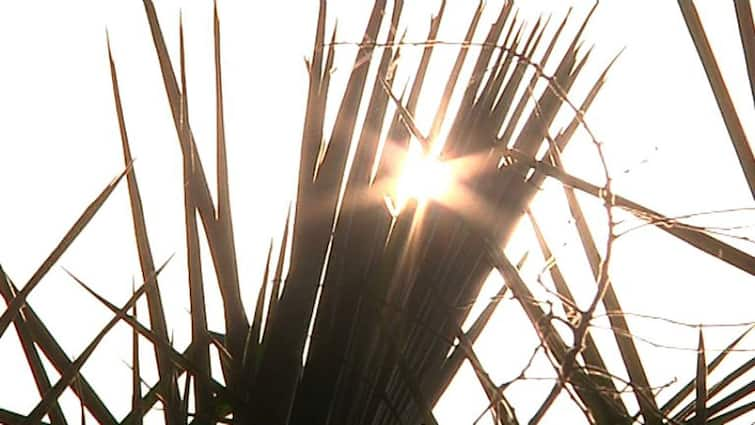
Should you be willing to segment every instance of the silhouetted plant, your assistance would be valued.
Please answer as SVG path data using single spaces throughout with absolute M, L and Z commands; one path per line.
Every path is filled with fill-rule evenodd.
M 113 91 L 121 136 L 125 169 L 90 205 L 30 280 L 21 288 L 0 271 L 0 291 L 8 306 L 0 318 L 0 336 L 13 323 L 42 399 L 28 415 L 0 410 L 3 423 L 67 423 L 57 398 L 69 387 L 98 422 L 140 424 L 145 413 L 162 403 L 165 423 L 338 424 L 436 424 L 432 409 L 465 359 L 470 362 L 487 396 L 495 424 L 517 424 L 520 419 L 504 394 L 510 383 L 494 384 L 472 347 L 502 298 L 509 292 L 523 307 L 559 377 L 530 423 L 538 423 L 561 391 L 568 391 L 591 424 L 725 423 L 754 409 L 752 383 L 738 386 L 734 380 L 750 372 L 754 362 L 747 362 L 710 388 L 706 379 L 745 335 L 708 363 L 701 332 L 697 376 L 665 404 L 659 404 L 608 275 L 615 209 L 624 209 L 697 248 L 753 275 L 755 258 L 711 236 L 614 193 L 607 167 L 605 183 L 596 186 L 566 172 L 559 158 L 579 126 L 588 131 L 602 159 L 601 146 L 583 117 L 604 83 L 609 64 L 578 105 L 569 92 L 591 53 L 581 48 L 580 39 L 588 17 L 560 54 L 555 46 L 564 36 L 565 19 L 545 38 L 548 22 L 539 21 L 526 32 L 508 1 L 481 42 L 474 42 L 483 8 L 478 7 L 464 39 L 454 44 L 436 40 L 446 3 L 432 20 L 425 43 L 408 43 L 397 34 L 404 2 L 395 0 L 388 15 L 386 0 L 375 1 L 332 128 L 324 126 L 335 53 L 340 43 L 326 33 L 326 3 L 321 1 L 311 59 L 296 198 L 281 236 L 279 253 L 270 252 L 254 310 L 247 313 L 242 304 L 230 202 L 223 105 L 219 18 L 215 10 L 214 35 L 216 106 L 217 199 L 213 199 L 188 118 L 183 33 L 181 28 L 179 67 L 170 61 L 152 0 L 143 0 L 183 158 L 184 202 L 191 316 L 191 344 L 180 350 L 170 342 L 158 277 L 165 263 L 157 265 L 152 253 L 113 60 L 110 56 Z M 65 353 L 25 299 L 125 178 L 127 184 L 143 282 L 126 304 L 117 307 L 71 276 L 114 313 L 113 319 L 75 360 Z M 533 214 L 529 215 L 564 317 L 545 310 L 502 248 L 507 244 L 546 177 L 561 182 L 596 283 L 595 295 L 587 307 L 578 305 Z M 132 410 L 119 422 L 79 371 L 103 337 L 121 319 L 133 328 Z M 393 191 L 412 143 L 420 146 L 423 156 L 466 162 L 455 191 L 473 194 L 483 208 L 470 219 L 469 206 L 411 199 L 401 206 Z M 428 131 L 424 132 L 413 119 L 437 44 L 455 45 L 459 52 Z M 590 323 L 599 306 L 607 312 L 638 411 L 632 411 L 590 332 Z M 680 0 L 749 182 L 753 186 L 752 152 L 735 125 L 706 49 L 700 47 L 704 36 L 688 1 Z M 199 240 L 206 237 L 223 302 L 225 333 L 208 331 Z M 604 202 L 609 227 L 606 249 L 598 247 L 574 191 L 589 193 Z M 465 332 L 462 328 L 490 271 L 502 274 L 505 284 Z M 409 45 L 423 53 L 408 88 L 398 91 L 394 79 L 399 51 Z M 155 351 L 159 381 L 143 394 L 137 344 L 145 338 Z M 737 4 L 745 55 L 752 66 L 752 11 L 745 1 Z M 574 119 L 554 136 L 550 130 L 558 113 L 565 111 Z M 146 296 L 150 327 L 136 316 L 135 302 Z M 44 355 L 62 376 L 53 386 L 41 361 Z M 211 369 L 212 346 L 220 357 L 221 371 Z M 472 75 L 462 79 L 462 66 L 473 59 Z M 707 399 L 720 392 L 728 396 L 711 406 Z M 456 110 L 450 106 L 453 93 L 461 95 Z M 304 351 L 310 327 L 312 340 Z M 695 389 L 692 402 L 682 404 Z M 554 327 L 560 320 L 568 330 Z M 550 63 L 556 71 L 544 73 Z

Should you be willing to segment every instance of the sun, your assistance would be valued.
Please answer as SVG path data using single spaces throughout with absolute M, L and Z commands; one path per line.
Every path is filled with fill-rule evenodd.
M 401 171 L 396 183 L 395 196 L 396 205 L 400 210 L 410 199 L 414 199 L 420 203 L 425 203 L 431 200 L 440 201 L 449 193 L 453 180 L 452 167 L 432 153 L 428 154 L 424 153 L 418 143 L 412 142 L 410 146 Z

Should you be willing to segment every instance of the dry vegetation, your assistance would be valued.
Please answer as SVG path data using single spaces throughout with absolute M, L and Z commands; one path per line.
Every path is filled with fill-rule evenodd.
M 432 410 L 465 360 L 471 364 L 489 402 L 487 413 L 496 424 L 539 423 L 562 391 L 584 412 L 584 422 L 603 424 L 723 424 L 755 410 L 755 385 L 744 381 L 755 365 L 752 358 L 715 383 L 707 379 L 751 328 L 713 359 L 707 359 L 701 330 L 697 373 L 674 396 L 657 397 L 610 279 L 609 267 L 615 235 L 615 211 L 623 210 L 749 274 L 755 274 L 755 258 L 711 235 L 705 229 L 686 225 L 613 192 L 609 168 L 603 162 L 604 180 L 596 185 L 574 176 L 562 167 L 560 156 L 579 127 L 588 133 L 602 161 L 602 143 L 593 135 L 585 114 L 604 83 L 609 63 L 584 97 L 573 100 L 570 90 L 588 62 L 590 52 L 579 44 L 582 30 L 567 35 L 563 22 L 539 21 L 524 32 L 509 1 L 490 28 L 477 28 L 482 9 L 478 9 L 464 39 L 454 43 L 459 52 L 431 125 L 423 132 L 413 119 L 426 78 L 437 78 L 428 70 L 444 8 L 433 18 L 424 43 L 407 43 L 399 33 L 402 1 L 376 0 L 331 129 L 325 126 L 332 65 L 340 44 L 325 29 L 326 2 L 322 1 L 309 65 L 309 86 L 301 146 L 297 194 L 276 253 L 271 248 L 254 310 L 247 312 L 242 302 L 229 191 L 224 125 L 219 19 L 214 15 L 217 176 L 209 179 L 198 155 L 187 112 L 183 33 L 180 46 L 180 63 L 171 63 L 152 1 L 143 0 L 183 158 L 185 228 L 191 315 L 191 344 L 178 348 L 171 343 L 158 277 L 167 260 L 153 258 L 140 193 L 137 167 L 132 159 L 113 56 L 110 60 L 114 98 L 122 142 L 124 171 L 98 195 L 29 280 L 18 286 L 0 269 L 0 291 L 7 305 L 0 318 L 0 336 L 14 326 L 41 397 L 34 410 L 22 414 L 0 409 L 0 422 L 14 424 L 49 422 L 59 424 L 79 420 L 65 415 L 57 399 L 69 387 L 99 424 L 142 423 L 144 413 L 161 405 L 165 423 L 338 424 L 437 424 Z M 143 282 L 124 305 L 113 305 L 72 274 L 72 278 L 112 311 L 113 318 L 83 351 L 73 357 L 65 352 L 26 299 L 120 184 L 127 184 Z M 519 417 L 506 396 L 510 382 L 494 382 L 475 353 L 474 344 L 503 297 L 510 296 L 521 304 L 558 376 L 549 392 L 531 395 L 540 406 L 533 418 Z M 438 154 L 445 162 L 465 158 L 467 172 L 460 184 L 484 206 L 473 219 L 447 203 L 410 201 L 395 215 L 383 201 L 400 172 L 400 165 L 411 143 L 419 143 L 427 155 Z M 528 205 L 547 178 L 561 183 L 594 279 L 590 303 L 578 303 Z M 132 382 L 121 387 L 134 395 L 130 413 L 117 419 L 80 371 L 104 336 L 121 320 L 133 328 Z M 701 58 L 747 180 L 755 196 L 755 161 L 691 1 L 680 0 L 681 10 Z M 525 280 L 503 250 L 521 221 L 534 227 L 539 249 L 550 264 L 538 283 Z M 225 333 L 208 330 L 200 241 L 206 238 L 223 303 Z M 607 312 L 624 369 L 617 373 L 607 366 L 604 351 L 591 336 L 592 318 Z M 737 1 L 737 16 L 751 84 L 755 93 L 755 40 L 751 4 Z M 576 196 L 581 191 L 603 202 L 609 238 L 598 242 Z M 422 57 L 407 88 L 393 80 L 401 49 L 420 51 Z M 137 344 L 148 344 L 153 350 L 160 379 L 144 392 Z M 468 316 L 489 273 L 499 273 L 505 283 L 477 317 Z M 545 285 L 558 305 L 551 309 L 533 294 L 533 287 Z M 150 318 L 137 317 L 135 304 L 145 297 Z M 553 133 L 556 114 L 569 114 L 570 123 Z M 61 376 L 53 383 L 42 362 L 44 356 Z M 467 60 L 474 63 L 471 77 L 462 80 L 460 71 Z M 212 356 L 220 357 L 220 370 L 212 370 Z M 449 107 L 452 94 L 459 96 L 458 107 Z M 473 35 L 483 33 L 485 42 L 473 42 Z M 210 182 L 217 184 L 216 199 L 211 196 Z M 358 119 L 360 108 L 367 108 L 363 122 Z

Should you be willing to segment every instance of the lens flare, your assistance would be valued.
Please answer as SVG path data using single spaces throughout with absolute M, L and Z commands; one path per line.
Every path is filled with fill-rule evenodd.
M 434 155 L 423 153 L 418 144 L 412 142 L 404 163 L 402 172 L 397 182 L 396 191 L 396 203 L 399 208 L 403 207 L 409 199 L 414 199 L 421 203 L 431 200 L 442 200 L 449 191 L 453 180 L 453 174 L 450 165 L 442 161 Z

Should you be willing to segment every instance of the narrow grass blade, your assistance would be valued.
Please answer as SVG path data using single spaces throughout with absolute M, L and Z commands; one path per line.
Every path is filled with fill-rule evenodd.
M 514 61 L 514 55 L 508 53 L 513 50 L 512 42 L 511 38 L 515 27 L 511 24 L 501 44 L 502 47 L 496 53 L 496 57 L 492 66 L 486 71 L 488 74 L 484 86 L 476 99 L 472 108 L 482 110 L 491 110 L 496 101 L 496 99 L 501 93 L 501 88 L 510 69 Z M 474 111 L 479 117 L 484 116 L 477 111 Z M 484 78 L 482 75 L 476 78 L 480 79 Z M 487 121 L 488 124 L 494 121 Z
M 217 216 L 220 226 L 226 228 L 225 234 L 229 239 L 230 246 L 233 247 L 233 234 L 231 218 L 230 197 L 228 173 L 227 154 L 225 135 L 222 80 L 221 61 L 220 24 L 218 15 L 217 4 L 215 0 L 213 12 L 214 55 L 215 69 L 216 111 L 217 186 L 218 200 Z M 235 260 L 235 251 L 233 255 Z
M 140 411 L 138 412 L 133 410 L 127 413 L 123 420 L 119 423 L 123 425 L 136 425 L 139 420 L 143 417 L 144 413 L 150 411 L 157 402 L 163 397 L 159 394 L 163 386 L 162 381 L 158 381 L 154 386 L 148 386 L 148 391 L 141 397 L 140 404 Z M 182 353 L 169 354 L 171 358 L 176 357 L 188 358 L 189 354 L 192 351 L 193 347 L 190 343 L 186 350 Z M 138 323 L 133 317 L 125 316 L 127 322 L 137 334 L 142 335 L 142 332 L 138 330 L 138 326 L 134 326 L 128 321 L 130 320 L 134 323 Z M 187 371 L 179 362 L 172 360 L 176 365 L 177 378 Z M 150 334 L 154 339 L 154 334 L 144 328 L 145 332 Z M 118 307 L 113 306 L 116 312 Z M 144 381 L 141 383 L 147 385 Z
M 228 348 L 238 361 L 242 358 L 244 339 L 248 330 L 248 324 L 242 305 L 236 303 L 241 301 L 240 295 L 237 260 L 231 211 L 227 156 L 223 102 L 223 96 L 221 54 L 220 22 L 218 14 L 217 1 L 215 1 L 213 11 L 213 27 L 216 101 L 216 147 L 217 169 L 217 186 L 218 200 L 216 230 L 218 234 L 217 243 L 211 249 L 217 262 L 216 271 L 223 293 L 225 302 L 231 304 L 226 315 Z M 244 323 L 237 324 L 238 320 Z
M 404 116 L 413 116 L 425 81 L 429 64 L 433 54 L 435 45 L 430 42 L 424 49 L 410 89 L 406 106 L 407 114 L 399 109 L 395 112 L 388 129 L 388 135 L 385 141 L 383 152 L 392 145 L 406 149 L 409 139 L 410 133 L 405 127 L 408 123 L 404 120 Z M 377 163 L 371 181 L 378 181 L 384 178 L 393 178 L 398 171 L 394 161 L 388 159 L 388 155 L 381 154 L 381 158 L 376 158 Z M 442 0 L 436 15 L 431 18 L 426 40 L 431 41 L 436 41 L 446 6 L 446 0 Z M 397 105 L 401 104 L 390 96 Z
M 320 146 L 323 138 L 323 125 L 330 73 L 335 49 L 331 46 L 328 52 L 326 65 L 323 69 L 323 64 L 327 1 L 320 0 L 317 25 L 311 60 L 308 64 L 309 84 L 306 111 L 304 117 L 304 125 L 300 150 L 300 163 L 297 188 L 297 205 L 308 196 L 313 184 Z M 334 28 L 331 40 L 335 40 L 336 32 Z
M 752 5 L 750 0 L 735 0 L 734 3 L 737 17 L 740 36 L 744 53 L 753 100 L 755 103 L 755 23 L 753 18 Z
M 751 326 L 736 338 L 706 366 L 706 368 L 709 374 L 714 372 L 723 361 L 736 347 L 755 327 Z M 689 382 L 664 404 L 661 408 L 661 412 L 665 415 L 669 415 L 671 411 L 675 409 L 686 397 L 690 395 L 695 387 L 695 381 L 694 379 Z M 688 409 L 684 409 L 683 411 L 688 411 Z
M 217 349 L 221 365 L 224 369 L 231 370 L 234 363 L 234 359 L 233 359 L 231 354 L 226 347 L 226 335 L 216 332 L 208 332 L 210 344 L 212 345 Z
M 0 317 L 0 336 L 3 335 L 11 322 L 17 315 L 19 311 L 24 305 L 28 296 L 46 274 L 69 247 L 112 193 L 124 176 L 132 170 L 130 163 L 122 173 L 111 182 L 105 188 L 89 205 L 42 264 L 35 272 L 27 283 L 16 295 L 8 305 L 6 309 Z
M 492 56 L 497 48 L 493 48 L 498 44 L 501 35 L 513 9 L 514 2 L 506 2 L 501 9 L 496 19 L 490 28 L 484 41 L 484 46 L 481 50 L 478 56 L 462 98 L 462 105 L 472 105 L 482 83 L 484 74 Z M 509 25 L 509 29 L 502 45 L 503 47 L 499 53 L 513 59 L 512 50 L 507 50 L 509 37 L 514 28 L 516 20 L 515 15 Z M 487 92 L 483 88 L 483 93 Z M 463 113 L 457 116 L 465 114 Z
M 735 108 L 707 37 L 696 8 L 692 0 L 678 0 L 679 6 L 707 76 L 736 153 L 753 198 L 755 198 L 755 160 L 745 132 Z M 745 8 L 740 6 L 739 10 Z M 752 31 L 752 24 L 749 29 Z M 749 10 L 749 6 L 744 6 Z
M 699 335 L 698 349 L 697 356 L 696 380 L 695 413 L 695 421 L 693 421 L 693 425 L 706 425 L 708 413 L 707 412 L 706 405 L 708 397 L 707 390 L 707 375 L 708 373 L 706 365 L 704 340 L 702 330 L 700 328 Z
M 57 371 L 61 373 L 69 368 L 72 363 L 68 357 L 30 305 L 25 305 L 22 310 L 27 325 L 35 343 L 50 361 Z M 75 393 L 100 424 L 113 425 L 117 423 L 114 417 L 85 378 L 79 374 L 77 380 L 79 384 L 72 387 Z M 5 298 L 6 303 L 10 303 L 13 297 L 19 290 L 8 277 L 0 269 L 0 273 L 6 278 L 2 280 L 9 285 L 10 291 L 0 290 L 0 294 Z
M 272 286 L 269 301 L 267 316 L 265 322 L 265 326 L 264 335 L 267 335 L 270 329 L 271 324 L 274 319 L 280 297 L 281 291 L 283 284 L 283 272 L 286 253 L 289 243 L 289 230 L 291 214 L 291 209 L 289 205 L 282 234 L 281 244 L 279 250 L 275 271 L 273 275 Z
M 214 2 L 214 51 L 216 98 L 216 133 L 217 181 L 218 203 L 217 213 L 218 225 L 222 233 L 226 248 L 225 256 L 228 255 L 229 268 L 228 273 L 232 270 L 237 270 L 235 245 L 230 202 L 230 195 L 224 118 L 221 57 L 220 21 L 218 16 L 217 1 Z
M 11 425 L 20 425 L 26 423 L 28 420 L 28 416 L 23 415 L 4 409 L 0 408 L 0 423 Z M 37 423 L 40 425 L 52 425 L 48 423 L 41 421 Z
M 192 134 L 187 142 L 181 139 L 180 106 L 181 100 L 179 87 L 161 30 L 154 5 L 152 0 L 143 0 L 144 7 L 158 59 L 165 88 L 175 125 L 183 155 L 189 154 L 185 146 L 191 145 L 193 150 L 197 151 Z M 200 159 L 195 157 L 198 183 L 196 188 L 200 215 L 205 223 L 210 223 L 214 222 L 216 215 L 210 194 L 208 185 Z
M 147 232 L 142 201 L 135 171 L 133 171 L 126 176 L 135 238 L 143 280 L 154 274 L 155 268 L 150 241 Z M 117 118 L 119 126 L 124 162 L 128 165 L 133 161 L 130 148 L 121 99 L 116 69 L 108 37 L 107 43 L 113 93 Z M 157 282 L 146 293 L 151 326 L 157 334 L 167 339 L 168 335 L 167 328 L 159 286 Z M 164 377 L 169 377 L 174 374 L 164 352 L 156 351 L 159 374 Z M 178 383 L 169 383 L 174 387 Z M 175 404 L 176 400 L 171 401 Z
M 192 379 L 192 375 L 187 375 L 184 382 L 183 399 L 179 393 L 179 400 L 181 400 L 181 412 L 186 412 L 185 420 L 188 424 L 189 408 L 190 390 Z M 203 420 L 210 420 L 207 418 Z
M 52 404 L 56 402 L 65 389 L 73 383 L 78 375 L 81 369 L 105 336 L 117 323 L 121 318 L 117 316 L 110 320 L 92 340 L 67 370 L 63 372 L 59 380 L 30 413 L 26 422 L 28 424 L 34 424 L 38 422 L 46 415 Z M 129 299 L 124 306 L 119 309 L 120 315 L 125 315 L 128 310 L 133 306 L 141 295 L 145 292 L 147 285 L 151 284 L 154 279 L 164 267 L 160 267 L 156 272 L 152 279 L 144 283 Z M 79 279 L 75 279 L 80 283 Z
M 731 410 L 726 413 L 720 415 L 715 417 L 708 420 L 707 425 L 720 425 L 732 423 L 735 419 L 752 411 L 755 411 L 755 401 L 754 401 Z
M 482 85 L 482 81 L 486 72 L 488 75 L 485 84 L 479 93 L 475 93 L 476 97 L 473 108 L 479 107 L 483 110 L 491 110 L 501 92 L 501 88 L 505 82 L 515 58 L 514 51 L 517 51 L 515 46 L 519 41 L 519 29 L 514 36 L 514 23 L 517 19 L 515 15 L 498 49 L 494 49 L 487 47 L 488 52 L 484 50 L 481 54 L 491 55 L 487 60 L 488 64 L 494 53 L 497 56 L 492 66 L 487 69 L 482 68 L 481 75 L 473 75 L 469 78 L 481 81 L 477 84 Z M 501 11 L 505 13 L 493 25 L 488 33 L 488 38 L 496 42 L 502 33 L 505 20 L 511 8 L 507 11 Z M 540 19 L 538 19 L 535 29 L 535 32 L 540 25 Z M 480 63 L 479 58 L 475 66 L 476 68 Z M 491 120 L 486 123 L 493 123 L 496 121 Z
M 193 350 L 193 342 L 187 350 L 185 354 L 180 353 L 171 345 L 170 341 L 159 338 L 151 331 L 125 313 L 125 309 L 121 309 L 114 305 L 98 294 L 76 277 L 71 275 L 72 278 L 85 290 L 107 308 L 116 315 L 116 319 L 125 321 L 125 322 L 153 344 L 158 347 L 165 350 L 169 355 L 172 361 L 176 364 L 178 369 L 183 369 L 193 374 L 195 379 L 203 379 L 198 367 L 196 367 L 188 354 Z M 233 402 L 235 406 L 245 407 L 245 403 L 240 398 L 213 379 L 211 378 L 204 382 L 216 396 L 216 397 Z M 146 284 L 138 288 L 134 296 L 138 298 L 146 289 Z M 157 270 L 157 275 L 166 266 L 171 257 Z M 159 392 L 162 393 L 165 383 L 160 380 L 159 387 Z M 145 410 L 148 404 L 144 402 Z M 148 393 L 143 400 L 144 401 L 149 395 Z
M 365 89 L 368 70 L 375 49 L 367 44 L 360 47 L 339 108 L 333 128 L 333 132 L 327 146 L 323 146 L 322 159 L 317 171 L 316 184 L 323 190 L 327 190 L 328 201 L 326 205 L 330 208 L 330 204 L 336 204 L 338 190 L 346 165 L 346 158 L 357 121 L 357 115 Z M 383 18 L 386 4 L 385 0 L 375 0 L 364 34 L 363 41 L 369 43 L 377 39 L 378 32 Z
M 142 380 L 141 375 L 139 348 L 139 333 L 132 329 L 132 411 L 134 418 L 133 425 L 142 425 L 143 421 L 144 411 L 142 404 L 142 399 L 141 384 Z M 132 310 L 132 315 L 135 321 L 138 321 L 138 314 L 137 303 L 134 303 Z M 136 288 L 132 280 L 132 296 L 136 292 Z
M 392 91 L 387 82 L 381 79 L 382 87 L 397 106 L 397 111 L 400 116 L 402 121 L 410 133 L 416 140 L 420 142 L 425 150 L 429 152 L 429 138 L 423 135 L 421 131 L 417 126 L 411 112 L 407 108 L 403 106 L 401 102 Z
M 147 392 L 140 400 L 140 410 L 136 411 L 132 410 L 131 412 L 127 413 L 123 420 L 119 423 L 122 425 L 135 425 L 139 423 L 143 423 L 143 419 L 144 413 L 150 411 L 158 401 L 162 403 L 163 397 L 159 394 L 163 385 L 162 381 L 158 381 L 155 385 L 149 388 Z M 179 379 L 183 371 L 179 367 L 177 370 Z
M 27 324 L 26 312 L 23 308 L 13 322 L 25 356 L 37 388 L 41 397 L 50 390 L 51 384 L 38 351 L 34 344 L 34 338 Z M 7 276 L 0 267 L 0 292 L 5 300 L 11 300 L 15 295 Z M 57 402 L 52 405 L 49 415 L 52 422 L 58 424 L 68 424 L 58 403 Z
M 460 367 L 465 358 L 465 353 L 460 346 L 454 349 L 442 365 L 442 369 L 432 386 L 434 392 L 432 401 L 434 406 L 445 391 Z M 478 316 L 465 334 L 466 339 L 471 346 L 475 343 L 505 296 L 509 288 L 504 282 L 496 294 L 492 297 L 484 309 Z M 518 263 L 516 267 L 518 270 L 522 267 Z M 523 256 L 522 260 L 526 259 Z
M 248 382 L 253 382 L 256 369 L 257 362 L 260 356 L 260 336 L 262 328 L 262 322 L 263 314 L 269 281 L 269 275 L 271 259 L 272 255 L 273 241 L 271 240 L 268 251 L 266 263 L 255 306 L 253 318 L 243 354 L 241 364 L 243 375 Z
M 209 381 L 210 372 L 209 339 L 207 333 L 207 322 L 198 231 L 196 219 L 195 187 L 197 183 L 195 161 L 196 153 L 190 145 L 185 147 L 192 154 L 183 156 L 184 201 L 185 235 L 186 239 L 188 278 L 191 314 L 192 341 L 195 350 L 191 355 L 201 377 L 195 381 L 194 392 L 198 420 L 207 421 L 211 416 L 211 403 L 210 394 L 204 383 Z M 181 95 L 180 121 L 184 140 L 189 140 L 188 107 L 188 98 L 186 82 L 185 53 L 183 26 L 181 21 L 179 25 Z M 174 405 L 175 409 L 183 415 L 182 409 L 178 405 Z M 179 398 L 176 394 L 175 401 Z
M 548 82 L 548 86 L 536 101 L 536 106 L 525 121 L 521 130 L 513 143 L 513 147 L 530 155 L 534 155 L 545 140 L 547 130 L 565 101 L 564 96 L 570 89 L 589 55 L 589 50 L 578 64 L 577 59 L 579 38 L 589 19 L 588 15 L 579 31 L 574 37 L 569 48 L 564 55 L 554 73 L 554 78 Z M 534 88 L 534 83 L 543 76 L 537 71 L 532 77 L 529 87 Z M 523 98 L 535 97 L 531 90 Z M 595 8 L 590 11 L 591 15 Z
M 744 376 L 755 368 L 755 356 L 735 369 L 714 385 L 707 390 L 708 399 L 711 399 L 723 391 L 729 389 L 736 380 Z M 695 410 L 695 399 L 674 416 L 674 420 L 680 421 L 689 417 Z M 711 416 L 719 412 L 724 406 L 718 403 L 716 405 L 708 407 L 708 415 Z M 741 393 L 747 390 L 739 389 L 732 394 Z M 737 401 L 730 398 L 732 402 Z M 749 391 L 752 391 L 751 386 Z
M 86 412 L 85 407 L 82 401 L 80 400 L 79 399 L 80 415 L 80 424 L 82 425 L 86 425 Z M 77 380 L 72 381 L 72 385 L 79 386 L 80 384 L 81 383 Z
M 461 347 L 470 363 L 490 403 L 488 409 L 492 408 L 495 425 L 514 425 L 518 423 L 514 414 L 513 408 L 503 394 L 503 391 L 495 385 L 490 377 L 483 367 L 474 350 L 471 342 L 459 327 L 456 334 L 459 341 L 459 347 Z
M 751 382 L 736 390 L 708 408 L 707 413 L 712 415 L 721 413 L 723 410 L 748 397 L 755 393 L 755 381 L 751 381 Z M 707 422 L 700 422 L 696 415 L 688 421 L 693 424 L 705 423 Z M 748 409 L 752 410 L 752 406 Z
M 621 55 L 623 50 L 615 56 L 612 59 L 604 69 L 593 85 L 585 98 L 579 106 L 580 113 L 576 113 L 567 127 L 558 133 L 555 139 L 555 146 L 550 146 L 546 158 L 555 150 L 563 151 L 568 145 L 576 131 L 581 125 L 582 118 L 589 110 L 593 102 L 602 88 L 606 80 L 608 73 Z M 546 175 L 542 173 L 536 173 L 530 180 L 529 189 L 524 196 L 531 199 L 537 191 L 537 188 L 541 187 Z
M 515 16 L 504 39 L 495 64 L 491 70 L 486 84 L 474 106 L 479 108 L 478 117 L 480 123 L 489 127 L 485 131 L 489 134 L 497 133 L 509 109 L 512 105 L 513 92 L 511 89 L 519 85 L 520 78 L 517 74 L 516 69 L 524 69 L 525 64 L 516 53 L 519 49 L 523 27 L 519 26 L 514 35 L 516 16 Z M 527 46 L 542 23 L 539 18 L 529 38 L 525 45 L 524 50 L 524 57 L 530 56 Z M 544 27 L 534 44 L 537 45 L 543 33 Z M 481 141 L 489 146 L 490 141 Z M 470 151 L 474 151 L 473 147 Z
M 407 109 L 412 112 L 416 107 L 427 72 L 434 48 L 433 43 L 424 48 L 410 92 L 407 103 Z M 440 6 L 436 15 L 431 18 L 427 36 L 427 41 L 435 41 L 441 24 L 446 6 L 446 0 L 442 0 Z
M 430 143 L 434 144 L 446 116 L 452 95 L 457 83 L 469 49 L 465 44 L 460 49 L 441 96 L 440 103 L 436 111 L 428 136 Z M 480 1 L 464 38 L 464 43 L 467 44 L 471 42 L 476 30 L 482 15 L 484 2 Z
M 502 121 L 513 103 L 514 97 L 517 91 L 520 86 L 526 70 L 530 67 L 531 55 L 523 51 L 520 55 L 523 59 L 518 62 L 493 112 L 493 116 L 497 117 Z M 523 114 L 526 106 L 532 95 L 531 90 L 527 90 L 518 100 L 513 110 L 501 137 L 498 139 L 498 143 L 502 145 L 507 146 L 513 136 L 515 129 Z M 571 15 L 570 9 L 557 28 L 540 60 L 540 63 L 546 63 L 554 50 Z M 565 59 L 570 56 L 570 52 L 576 45 L 579 35 L 578 33 L 572 40 L 572 47 L 568 50 L 562 59 L 562 63 L 558 68 L 563 71 L 566 67 Z M 542 76 L 536 70 L 525 87 L 533 87 Z M 512 46 L 513 49 L 512 54 L 516 54 L 517 36 Z M 587 23 L 585 21 L 582 28 Z
M 189 130 L 186 131 L 181 120 L 181 94 L 161 30 L 154 5 L 151 0 L 143 0 L 148 22 L 150 28 L 174 122 L 183 156 L 191 159 L 193 165 L 194 177 L 192 186 L 194 191 L 194 202 L 202 222 L 207 238 L 212 258 L 218 277 L 218 281 L 225 308 L 223 310 L 225 314 L 229 345 L 240 354 L 243 349 L 243 343 L 248 331 L 248 323 L 241 300 L 238 284 L 238 273 L 231 261 L 227 239 L 218 229 L 216 223 L 217 217 L 202 164 L 188 123 L 184 124 Z
M 196 379 L 203 379 L 199 369 L 187 356 L 176 351 L 169 341 L 161 339 L 148 329 L 125 313 L 126 308 L 119 308 L 108 301 L 94 291 L 79 279 L 69 273 L 74 280 L 78 284 L 101 303 L 115 314 L 118 320 L 123 320 L 140 334 L 156 346 L 166 350 L 169 354 L 172 361 L 179 367 L 191 372 Z M 221 385 L 211 378 L 204 383 L 214 392 L 219 396 L 229 397 L 235 402 L 242 406 L 245 404 L 230 393 Z M 148 284 L 152 284 L 152 279 L 139 288 L 135 293 L 128 305 L 130 307 L 136 299 L 144 293 Z M 155 276 L 160 273 L 170 260 L 172 256 L 157 269 Z M 193 341 L 191 345 L 187 351 L 188 354 L 193 348 Z
M 459 348 L 455 348 L 451 354 L 442 365 L 442 369 L 432 386 L 433 390 L 433 396 L 432 401 L 434 406 L 445 391 L 458 371 L 466 357 L 464 351 Z M 465 335 L 470 344 L 474 344 L 504 297 L 508 289 L 507 285 L 503 284 L 496 294 L 491 299 L 486 307 L 475 320 L 470 328 Z

